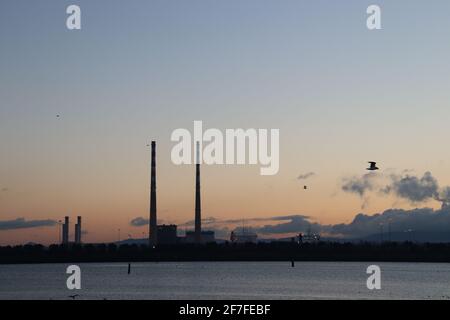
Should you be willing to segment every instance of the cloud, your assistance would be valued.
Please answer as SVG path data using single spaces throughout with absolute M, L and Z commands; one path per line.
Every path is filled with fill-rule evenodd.
M 342 183 L 341 189 L 346 192 L 358 194 L 362 198 L 368 191 L 372 191 L 375 187 L 374 179 L 378 176 L 374 173 L 367 173 L 360 177 L 355 176 L 350 178 L 344 178 Z
M 231 219 L 220 219 L 213 217 L 207 217 L 202 219 L 202 225 L 213 225 L 234 224 L 238 224 L 255 222 L 262 221 L 269 221 L 273 219 L 271 218 L 253 218 Z M 195 220 L 190 220 L 186 222 L 179 225 L 181 226 L 185 226 L 187 227 L 196 225 L 195 224 Z
M 147 219 L 142 217 L 139 217 L 135 218 L 130 221 L 130 225 L 136 227 L 144 226 L 149 224 L 149 219 Z
M 276 216 L 271 218 L 274 222 L 279 221 L 287 221 L 283 223 L 273 224 L 268 224 L 258 228 L 253 228 L 257 233 L 270 234 L 298 233 L 307 231 L 309 229 L 320 229 L 321 227 L 319 224 L 311 222 L 309 216 L 299 215 L 290 215 L 286 216 Z
M 296 178 L 299 180 L 305 180 L 315 175 L 315 173 L 313 172 L 306 172 L 308 173 L 301 174 Z
M 436 200 L 442 202 L 442 206 L 443 208 L 448 207 L 450 206 L 450 188 L 448 185 L 440 190 Z
M 381 173 L 369 173 L 359 177 L 355 176 L 350 178 L 344 178 L 341 188 L 345 192 L 357 194 L 364 199 L 363 209 L 368 202 L 368 193 L 375 192 L 381 195 L 386 195 L 390 194 L 400 199 L 405 199 L 413 204 L 433 200 L 440 202 L 442 206 L 450 206 L 450 186 L 440 188 L 437 179 L 428 171 L 421 176 L 410 175 L 411 170 L 404 170 L 399 174 L 393 173 L 389 175 L 384 175 Z M 382 180 L 384 184 L 380 184 Z
M 356 215 L 352 222 L 348 224 L 338 224 L 323 227 L 323 230 L 330 234 L 340 235 L 346 237 L 362 237 L 381 232 L 382 227 L 386 233 L 387 228 L 397 232 L 403 232 L 406 230 L 417 230 L 425 232 L 448 232 L 450 225 L 450 210 L 446 209 L 435 210 L 428 208 L 423 208 L 419 209 L 406 210 L 400 209 L 389 209 L 380 214 L 370 215 L 361 214 Z
M 447 233 L 450 229 L 450 207 L 434 210 L 430 208 L 418 208 L 410 210 L 396 209 L 389 209 L 381 213 L 370 215 L 360 213 L 355 216 L 352 222 L 348 223 L 325 225 L 311 221 L 310 217 L 303 215 L 292 215 L 272 217 L 274 223 L 252 229 L 258 233 L 268 235 L 300 233 L 304 233 L 310 230 L 315 233 L 317 232 L 329 237 L 354 238 L 363 238 L 371 235 L 378 234 L 382 231 L 387 232 L 389 228 L 393 232 L 404 232 L 408 230 L 435 233 Z M 282 221 L 282 223 L 275 223 L 278 221 Z
M 423 176 L 419 177 L 407 175 L 403 176 L 391 175 L 391 184 L 385 187 L 382 191 L 386 193 L 392 193 L 401 198 L 406 199 L 414 203 L 426 201 L 432 199 L 439 200 L 439 188 L 437 180 L 434 178 L 430 172 L 425 172 Z M 450 195 L 446 190 L 444 197 Z
M 254 231 L 265 234 L 276 234 L 305 232 L 310 229 L 313 232 L 319 232 L 325 235 L 330 236 L 346 238 L 361 238 L 380 233 L 383 227 L 385 233 L 390 228 L 392 232 L 404 232 L 407 230 L 411 230 L 434 233 L 447 232 L 450 230 L 450 208 L 444 208 L 436 210 L 429 208 L 421 208 L 412 210 L 394 209 L 389 209 L 383 212 L 372 215 L 361 213 L 357 214 L 351 222 L 347 224 L 344 223 L 340 224 L 324 225 L 311 221 L 310 217 L 302 215 L 281 216 L 271 218 L 275 221 L 281 221 L 290 220 L 283 223 L 268 225 L 258 228 Z
M 56 221 L 52 220 L 31 220 L 27 221 L 23 218 L 18 218 L 14 220 L 8 220 L 0 221 L 0 231 L 9 230 L 19 229 L 32 228 L 43 227 L 52 226 L 56 225 Z
M 206 217 L 201 219 L 201 221 L 203 225 L 208 225 L 212 224 L 225 223 L 225 220 L 220 220 L 216 218 L 212 217 Z M 181 224 L 179 225 L 181 226 L 194 226 L 195 224 L 195 220 L 190 220 L 186 222 Z

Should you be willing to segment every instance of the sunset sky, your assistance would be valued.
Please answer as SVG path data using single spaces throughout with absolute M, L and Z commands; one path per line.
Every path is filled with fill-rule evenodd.
M 420 177 L 429 170 L 442 186 L 450 185 L 450 149 L 448 145 L 450 110 L 450 1 L 393 1 L 241 0 L 219 1 L 200 0 L 120 1 L 39 1 L 1 0 L 0 10 L 0 245 L 33 242 L 50 243 L 58 241 L 58 226 L 12 229 L 1 227 L 3 222 L 17 219 L 58 221 L 68 214 L 74 223 L 77 215 L 83 216 L 84 242 L 117 241 L 119 227 L 123 237 L 144 237 L 147 227 L 132 227 L 129 222 L 136 217 L 148 217 L 150 141 L 157 140 L 158 218 L 160 222 L 181 224 L 193 219 L 195 168 L 189 165 L 175 166 L 170 159 L 172 131 L 178 128 L 193 130 L 193 120 L 202 120 L 205 128 L 274 128 L 280 130 L 280 170 L 276 176 L 260 176 L 259 165 L 202 166 L 202 215 L 222 220 L 266 218 L 278 216 L 304 215 L 321 224 L 350 223 L 359 211 L 369 215 L 391 208 L 440 207 L 440 202 L 433 200 L 412 202 L 390 193 L 372 192 L 363 196 L 342 190 L 343 181 L 366 174 L 367 161 L 377 161 L 382 176 L 408 173 Z M 382 30 L 369 31 L 366 26 L 366 7 L 376 2 L 382 8 Z M 82 30 L 70 31 L 66 28 L 66 6 L 78 3 L 82 13 Z M 314 172 L 307 180 L 298 180 L 298 175 Z

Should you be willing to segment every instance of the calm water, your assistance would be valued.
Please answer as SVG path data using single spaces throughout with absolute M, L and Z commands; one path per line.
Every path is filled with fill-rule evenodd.
M 76 293 L 80 295 L 77 299 L 384 299 L 450 299 L 450 264 L 416 263 L 373 263 L 380 265 L 382 272 L 382 289 L 371 291 L 366 288 L 366 267 L 372 263 L 324 262 L 296 262 L 294 269 L 289 262 L 175 262 L 161 263 L 133 263 L 131 275 L 127 275 L 127 263 L 102 263 L 80 264 L 82 272 L 82 289 L 70 291 L 66 288 L 66 268 L 69 264 L 0 265 L 0 299 L 67 299 L 69 295 Z

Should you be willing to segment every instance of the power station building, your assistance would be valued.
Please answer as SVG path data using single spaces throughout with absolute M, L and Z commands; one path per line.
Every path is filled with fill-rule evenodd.
M 178 242 L 177 231 L 177 226 L 172 224 L 173 225 L 166 225 L 162 224 L 164 225 L 158 225 L 157 229 L 158 239 L 158 244 L 164 244 L 162 245 L 169 244 L 175 244 Z
M 215 232 L 213 231 L 201 231 L 200 236 L 201 241 L 200 243 L 204 244 L 208 243 L 215 242 Z M 185 243 L 198 243 L 197 238 L 197 233 L 194 231 L 186 231 L 185 237 L 182 241 Z

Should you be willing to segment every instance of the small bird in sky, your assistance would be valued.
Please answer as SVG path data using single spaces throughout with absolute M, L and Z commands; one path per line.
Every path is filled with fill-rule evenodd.
M 80 295 L 77 294 L 73 294 L 75 295 L 69 295 L 68 297 L 72 298 L 73 299 L 74 299 Z
M 303 188 L 304 188 L 305 191 L 307 188 L 307 186 L 305 184 Z
M 370 164 L 369 168 L 365 169 L 371 171 L 379 170 L 380 169 L 376 166 L 376 162 L 371 161 L 367 162 Z
M 58 118 L 61 116 L 58 114 L 55 116 Z

